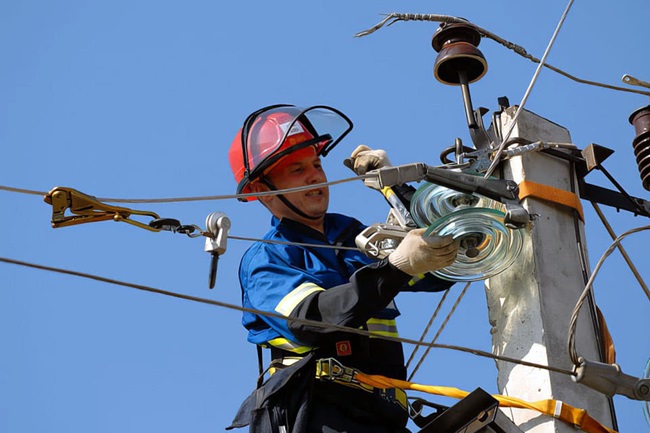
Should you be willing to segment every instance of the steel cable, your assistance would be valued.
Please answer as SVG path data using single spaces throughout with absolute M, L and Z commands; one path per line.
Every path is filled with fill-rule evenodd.
M 102 282 L 131 288 L 144 291 L 225 308 L 242 312 L 247 312 L 263 316 L 284 320 L 288 320 L 287 317 L 276 313 L 257 310 L 223 302 L 169 291 L 143 285 L 131 283 L 81 272 L 27 262 L 4 257 L 0 257 L 0 262 L 58 273 L 80 277 Z M 492 359 L 524 365 L 573 376 L 575 373 L 566 369 L 538 364 L 522 360 L 502 356 L 476 349 L 453 345 L 428 343 L 406 338 L 381 335 L 360 329 L 312 320 L 296 318 L 291 318 L 292 321 L 310 326 L 350 333 L 367 337 L 378 338 L 396 342 L 434 348 L 446 349 L 458 351 Z

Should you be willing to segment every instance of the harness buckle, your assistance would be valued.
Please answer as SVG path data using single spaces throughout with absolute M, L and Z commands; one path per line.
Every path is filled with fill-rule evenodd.
M 333 381 L 338 380 L 345 379 L 346 373 L 346 367 L 334 358 L 330 357 L 331 358 L 321 358 L 316 361 L 316 377 L 322 380 L 326 380 Z

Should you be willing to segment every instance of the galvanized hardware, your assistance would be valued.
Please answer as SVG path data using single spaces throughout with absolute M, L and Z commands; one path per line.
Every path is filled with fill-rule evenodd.
M 650 378 L 640 379 L 623 373 L 618 364 L 608 364 L 592 361 L 588 361 L 580 356 L 578 365 L 574 367 L 576 375 L 572 377 L 573 381 L 589 387 L 610 397 L 616 394 L 623 395 L 633 400 L 650 401 Z
M 519 202 L 519 188 L 513 180 L 486 178 L 454 170 L 428 166 L 422 162 L 403 165 L 383 168 L 369 173 L 376 173 L 380 188 L 411 182 L 418 182 L 423 180 L 469 194 L 476 193 L 500 202 L 506 204 L 506 213 L 505 224 L 511 228 L 521 228 L 533 219 Z
M 203 235 L 201 228 L 195 225 L 182 225 L 178 220 L 170 218 L 161 218 L 153 220 L 149 224 L 149 226 L 157 230 L 170 231 L 174 233 L 186 234 L 188 237 L 193 238 L 198 237 Z
M 355 237 L 355 242 L 362 252 L 371 258 L 382 259 L 389 255 L 401 242 L 408 232 L 405 228 L 398 226 L 383 224 L 375 224 L 368 227 Z
M 209 289 L 214 288 L 216 280 L 218 261 L 220 255 L 226 252 L 228 232 L 231 226 L 231 221 L 223 212 L 213 212 L 206 217 L 206 231 L 204 234 L 206 237 L 204 251 L 211 253 L 211 260 L 209 274 Z

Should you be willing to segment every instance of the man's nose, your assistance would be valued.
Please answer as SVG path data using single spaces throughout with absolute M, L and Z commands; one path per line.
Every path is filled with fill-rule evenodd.
M 321 168 L 315 167 L 313 167 L 313 166 L 309 168 L 308 175 L 308 182 L 311 183 L 319 183 L 324 182 L 326 181 L 326 177 L 324 172 Z

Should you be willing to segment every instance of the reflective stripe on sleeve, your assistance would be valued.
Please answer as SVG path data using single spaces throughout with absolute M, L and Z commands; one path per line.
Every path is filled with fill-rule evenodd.
M 408 283 L 409 286 L 413 286 L 417 283 L 425 278 L 425 274 L 420 274 L 418 275 L 413 277 Z
M 395 337 L 399 336 L 397 329 L 396 322 L 394 319 L 380 319 L 372 318 L 367 321 L 367 325 L 368 331 L 372 334 Z
M 313 349 L 312 347 L 300 345 L 289 340 L 285 338 L 279 337 L 268 341 L 268 344 L 276 348 L 295 353 L 299 354 L 303 354 Z
M 317 291 L 324 291 L 325 289 L 313 283 L 303 283 L 285 296 L 282 299 L 276 306 L 275 311 L 285 316 L 289 316 L 299 303 L 311 294 Z

